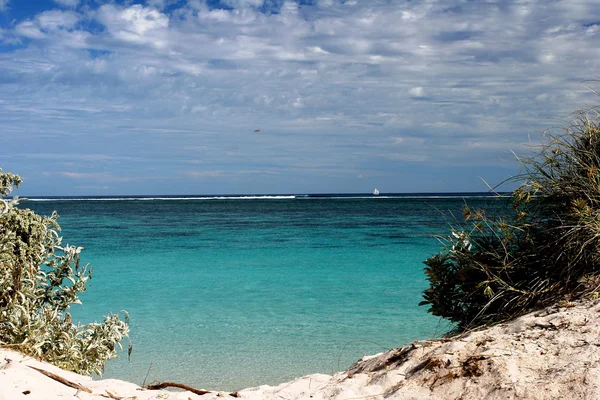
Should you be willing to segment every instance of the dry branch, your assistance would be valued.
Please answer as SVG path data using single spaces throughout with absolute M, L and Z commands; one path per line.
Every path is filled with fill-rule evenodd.
M 174 387 L 189 391 L 193 393 L 198 395 L 202 395 L 210 393 L 210 391 L 204 390 L 200 390 L 187 385 L 173 382 L 158 382 L 160 383 L 144 386 L 142 388 L 149 390 L 158 390 L 163 389 L 169 387 Z
M 92 390 L 75 382 L 70 381 L 60 376 L 45 370 L 35 367 L 29 365 L 28 367 L 35 370 L 56 381 L 72 388 L 90 393 L 92 393 Z

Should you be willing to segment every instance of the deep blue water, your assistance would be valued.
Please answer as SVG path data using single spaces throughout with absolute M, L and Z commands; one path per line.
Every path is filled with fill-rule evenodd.
M 307 373 L 330 372 L 347 367 L 362 356 L 442 334 L 449 326 L 417 306 L 426 285 L 422 262 L 442 246 L 434 236 L 448 233 L 451 211 L 458 215 L 465 201 L 459 196 L 450 198 L 386 197 L 305 197 L 278 199 L 246 199 L 74 200 L 28 201 L 22 205 L 42 214 L 59 211 L 63 242 L 85 247 L 82 257 L 94 270 L 90 288 L 82 296 L 83 305 L 72 307 L 73 319 L 88 322 L 102 319 L 103 315 L 125 309 L 131 315 L 131 336 L 134 348 L 130 362 L 124 352 L 120 359 L 108 361 L 105 376 L 135 381 L 172 380 L 208 389 L 231 390 L 263 384 L 276 384 Z M 471 198 L 468 203 L 476 207 L 498 202 L 498 200 Z

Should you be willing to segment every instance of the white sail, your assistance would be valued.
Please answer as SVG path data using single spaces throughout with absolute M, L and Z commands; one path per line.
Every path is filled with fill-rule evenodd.
M 378 196 L 380 192 L 379 191 L 376 187 L 373 192 L 373 195 L 377 196 L 377 194 Z

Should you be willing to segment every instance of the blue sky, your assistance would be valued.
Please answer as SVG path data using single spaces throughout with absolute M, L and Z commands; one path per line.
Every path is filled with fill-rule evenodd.
M 595 1 L 465 1 L 319 0 L 307 1 L 257 0 L 158 0 L 132 1 L 70 0 L 0 0 L 0 168 L 20 174 L 25 180 L 19 195 L 196 194 L 370 192 L 376 187 L 385 192 L 483 191 L 485 180 L 494 184 L 519 171 L 511 151 L 524 153 L 539 142 L 541 129 L 562 124 L 572 110 L 598 103 L 592 91 L 600 70 L 600 9 Z

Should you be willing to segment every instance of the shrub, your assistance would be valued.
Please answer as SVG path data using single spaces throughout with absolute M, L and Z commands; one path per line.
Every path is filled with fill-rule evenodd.
M 592 111 L 576 113 L 572 124 L 559 132 L 553 131 L 545 132 L 543 144 L 538 152 L 529 157 L 520 159 L 523 169 L 521 174 L 511 179 L 521 185 L 510 194 L 511 208 L 500 214 L 489 216 L 483 211 L 464 208 L 464 222 L 443 239 L 446 245 L 440 253 L 427 259 L 425 271 L 430 284 L 424 295 L 423 305 L 430 305 L 429 311 L 456 323 L 454 332 L 509 319 L 536 308 L 548 305 L 566 297 L 573 297 L 597 290 L 590 283 L 595 282 L 600 266 L 600 120 L 598 114 Z
M 91 277 L 91 270 L 80 264 L 81 247 L 62 245 L 56 211 L 51 217 L 42 217 L 30 210 L 16 207 L 21 201 L 17 198 L 6 199 L 14 187 L 18 187 L 22 181 L 16 174 L 4 173 L 0 170 L 0 345 L 11 347 L 62 368 L 84 374 L 101 373 L 107 360 L 116 356 L 115 348 L 128 333 L 128 324 L 113 314 L 106 316 L 103 323 L 92 323 L 87 325 L 73 324 L 68 310 L 71 304 L 81 304 L 77 296 L 86 289 L 87 282 Z

